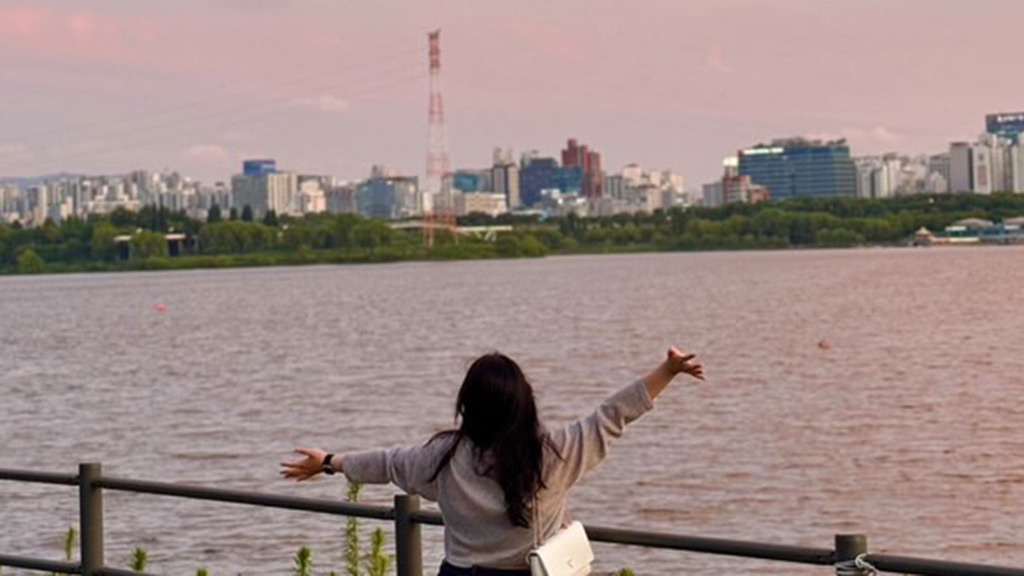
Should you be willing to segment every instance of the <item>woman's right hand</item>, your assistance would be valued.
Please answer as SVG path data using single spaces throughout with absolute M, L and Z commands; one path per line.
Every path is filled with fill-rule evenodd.
M 674 346 L 668 350 L 665 363 L 673 375 L 684 373 L 689 375 L 699 380 L 704 380 L 703 366 L 696 360 L 696 354 L 686 354 Z

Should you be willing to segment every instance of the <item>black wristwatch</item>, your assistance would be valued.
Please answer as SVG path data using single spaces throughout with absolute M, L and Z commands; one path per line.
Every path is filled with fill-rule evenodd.
M 335 454 L 327 453 L 322 464 L 322 472 L 328 475 L 333 475 L 337 472 L 332 465 L 332 460 Z

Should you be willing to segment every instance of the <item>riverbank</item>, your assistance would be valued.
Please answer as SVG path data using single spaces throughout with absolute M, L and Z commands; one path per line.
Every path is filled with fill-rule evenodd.
M 309 251 L 300 253 L 266 252 L 236 255 L 194 255 L 111 262 L 78 262 L 49 264 L 42 271 L 24 272 L 12 267 L 0 270 L 0 276 L 19 276 L 37 274 L 60 274 L 105 273 L 148 271 L 167 271 L 324 265 L 346 265 L 441 261 L 460 261 L 498 259 L 540 258 L 560 256 L 581 256 L 676 253 L 757 252 L 824 250 L 837 249 L 836 247 L 769 247 L 685 249 L 665 250 L 653 245 L 583 247 L 573 250 L 564 250 L 529 256 L 513 256 L 501 255 L 495 250 L 482 249 L 458 250 L 381 250 L 371 253 L 336 251 Z M 909 244 L 843 246 L 843 250 L 911 248 Z M 974 247 L 997 246 L 987 244 L 975 244 L 955 247 Z
M 805 247 L 792 247 L 784 248 L 765 246 L 733 248 L 677 249 L 667 250 L 649 244 L 624 246 L 585 246 L 570 250 L 546 251 L 529 255 L 514 255 L 502 254 L 493 247 L 475 246 L 469 248 L 447 247 L 431 249 L 382 249 L 372 252 L 329 250 L 293 252 L 270 251 L 245 254 L 215 255 L 191 255 L 118 261 L 91 261 L 46 263 L 42 269 L 23 271 L 15 267 L 0 268 L 0 276 L 14 276 L 40 274 L 66 274 L 147 271 L 164 271 L 321 265 L 350 265 L 406 262 L 455 261 L 498 259 L 543 258 L 551 256 L 643 254 L 653 253 L 755 251 L 782 251 L 816 249 Z M 850 249 L 859 248 L 894 248 L 907 246 L 901 244 L 846 247 Z
M 1024 194 L 918 196 L 883 200 L 865 200 L 845 198 L 794 200 L 777 204 L 731 204 L 715 209 L 695 207 L 591 218 L 506 214 L 495 217 L 475 213 L 459 219 L 455 229 L 437 229 L 428 239 L 419 221 L 397 222 L 366 218 L 352 214 L 311 214 L 300 217 L 279 217 L 271 212 L 259 220 L 220 220 L 219 212 L 212 211 L 205 220 L 162 208 L 146 207 L 137 212 L 117 210 L 108 215 L 66 219 L 58 224 L 50 220 L 35 228 L 0 225 L 0 274 L 182 269 L 365 263 L 426 260 L 462 260 L 584 254 L 894 246 L 914 244 L 926 230 L 939 234 L 956 222 L 989 222 L 999 226 L 1024 216 Z

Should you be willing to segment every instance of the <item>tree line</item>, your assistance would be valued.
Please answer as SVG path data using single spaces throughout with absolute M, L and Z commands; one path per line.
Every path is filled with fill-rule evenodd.
M 1024 215 L 1024 195 L 1012 194 L 981 195 L 957 194 L 866 200 L 848 198 L 791 200 L 783 203 L 733 204 L 718 208 L 680 208 L 585 219 L 574 215 L 546 219 L 536 215 L 470 215 L 459 219 L 460 226 L 513 225 L 514 231 L 497 234 L 495 241 L 438 230 L 432 247 L 425 247 L 420 230 L 395 230 L 388 222 L 349 214 L 317 214 L 300 217 L 280 216 L 271 211 L 257 220 L 248 206 L 225 215 L 217 205 L 210 209 L 205 220 L 190 218 L 185 212 L 150 206 L 136 212 L 120 208 L 106 215 L 68 218 L 58 223 L 51 220 L 31 229 L 15 224 L 0 224 L 0 272 L 86 271 L 93 270 L 380 261 L 433 258 L 533 257 L 556 253 L 662 250 L 773 249 L 792 247 L 838 247 L 862 245 L 892 245 L 904 243 L 922 226 L 936 232 L 962 218 L 975 217 L 998 220 Z M 169 258 L 165 234 L 177 231 L 197 240 L 196 249 L 181 258 Z M 115 237 L 128 236 L 128 246 L 118 246 Z

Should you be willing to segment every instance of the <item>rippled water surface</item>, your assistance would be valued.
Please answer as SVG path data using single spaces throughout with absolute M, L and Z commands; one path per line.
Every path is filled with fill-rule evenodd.
M 519 360 L 538 389 L 543 414 L 550 427 L 568 422 L 659 361 L 667 344 L 677 343 L 700 352 L 710 377 L 705 385 L 678 381 L 614 448 L 605 464 L 574 491 L 573 510 L 586 522 L 740 539 L 829 547 L 834 533 L 867 532 L 873 550 L 1024 567 L 1024 249 L 987 248 L 686 254 L 552 258 L 532 260 L 0 278 L 0 467 L 73 472 L 80 461 L 101 460 L 108 475 L 341 499 L 343 480 L 288 485 L 277 477 L 277 465 L 296 444 L 322 445 L 336 451 L 418 442 L 451 423 L 453 398 L 467 365 L 476 355 L 498 348 Z M 122 493 L 106 494 L 107 563 L 126 567 L 133 546 L 146 547 L 155 573 L 188 574 L 205 565 L 215 574 L 284 574 L 298 545 L 312 545 L 318 573 L 341 568 L 343 518 Z M 0 486 L 0 553 L 61 558 L 60 534 L 78 520 L 74 489 L 3 482 Z M 602 569 L 631 566 L 640 574 L 762 572 L 824 574 L 828 570 L 602 544 L 596 548 Z M 426 560 L 430 567 L 440 559 L 440 530 L 426 526 Z M 394 490 L 377 486 L 365 494 L 368 501 L 388 503 Z

